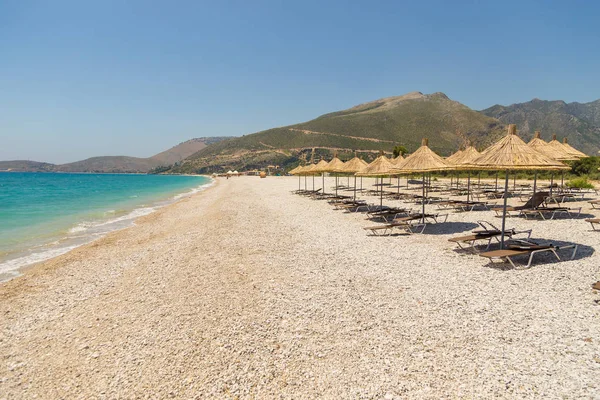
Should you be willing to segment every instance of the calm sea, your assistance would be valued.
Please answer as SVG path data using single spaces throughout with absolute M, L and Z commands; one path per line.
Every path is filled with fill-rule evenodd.
M 0 172 L 0 281 L 17 275 L 22 267 L 54 257 L 99 237 L 111 231 L 133 225 L 134 218 L 151 213 L 158 207 L 171 203 L 181 197 L 201 190 L 212 182 L 209 178 L 197 176 L 114 174 L 20 173 Z

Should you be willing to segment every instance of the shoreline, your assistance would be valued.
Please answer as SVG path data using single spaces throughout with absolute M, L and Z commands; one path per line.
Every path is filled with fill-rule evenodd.
M 216 180 L 209 175 L 188 175 L 190 176 L 203 177 L 209 181 L 204 184 L 188 188 L 181 192 L 171 195 L 167 198 L 154 200 L 149 204 L 140 204 L 129 210 L 123 210 L 122 215 L 116 215 L 112 218 L 96 221 L 91 224 L 84 222 L 71 226 L 63 235 L 57 236 L 53 242 L 40 245 L 16 252 L 10 258 L 0 261 L 0 268 L 4 265 L 6 270 L 0 271 L 0 286 L 7 282 L 19 277 L 26 271 L 38 265 L 66 254 L 83 246 L 93 243 L 109 234 L 129 228 L 135 225 L 139 219 L 178 202 L 186 198 L 202 192 L 216 185 Z M 82 236 L 72 236 L 80 232 L 85 234 Z M 35 251 L 41 246 L 44 250 Z M 101 230 L 105 225 L 107 230 Z
M 598 296 L 589 286 L 598 279 L 600 255 L 593 250 L 599 239 L 581 219 L 540 221 L 511 218 L 506 225 L 518 229 L 534 228 L 533 238 L 579 243 L 577 259 L 557 261 L 542 256 L 531 269 L 517 270 L 487 265 L 480 257 L 455 251 L 448 238 L 469 232 L 481 218 L 497 223 L 493 212 L 451 213 L 447 224 L 439 224 L 423 235 L 371 237 L 362 229 L 373 224 L 363 214 L 335 211 L 328 203 L 290 194 L 298 187 L 296 177 L 241 177 L 222 181 L 197 196 L 191 196 L 140 219 L 139 225 L 116 232 L 41 265 L 0 287 L 0 390 L 6 397 L 81 398 L 138 398 L 150 394 L 158 398 L 317 398 L 458 398 L 591 397 L 600 390 L 600 336 Z

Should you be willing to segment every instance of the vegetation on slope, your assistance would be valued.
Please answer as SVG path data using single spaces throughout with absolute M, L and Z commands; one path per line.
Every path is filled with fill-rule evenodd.
M 410 152 L 418 148 L 423 137 L 429 138 L 432 149 L 447 156 L 470 141 L 482 149 L 502 134 L 503 128 L 499 121 L 472 110 L 440 93 L 424 95 L 416 91 L 403 96 L 391 97 L 359 105 L 350 109 L 327 114 L 310 121 L 289 126 L 271 129 L 214 144 L 199 151 L 174 168 L 172 172 L 217 172 L 231 168 L 246 169 L 251 165 L 260 168 L 270 165 L 293 164 L 293 160 L 304 158 L 315 148 L 328 152 L 327 158 L 333 153 L 345 151 L 350 153 L 356 150 L 370 154 L 383 150 L 391 152 L 395 146 L 402 145 Z

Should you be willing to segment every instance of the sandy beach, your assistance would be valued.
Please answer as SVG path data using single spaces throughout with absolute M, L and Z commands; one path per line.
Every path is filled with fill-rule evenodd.
M 220 180 L 214 187 L 139 219 L 136 226 L 118 232 L 26 271 L 23 276 L 0 285 L 0 398 L 86 399 L 95 398 L 329 398 L 401 399 L 410 398 L 599 398 L 600 386 L 600 295 L 590 287 L 600 279 L 600 235 L 581 219 L 538 221 L 510 218 L 506 226 L 533 230 L 532 237 L 577 243 L 580 249 L 575 260 L 556 262 L 551 257 L 540 257 L 531 269 L 518 270 L 492 265 L 475 255 L 458 252 L 448 238 L 474 229 L 477 219 L 500 223 L 492 211 L 450 213 L 447 224 L 429 227 L 424 235 L 371 237 L 362 228 L 373 224 L 362 214 L 336 211 L 325 201 L 316 201 L 289 193 L 298 187 L 298 178 L 244 177 Z M 600 215 L 582 201 L 583 214 Z M 387 205 L 406 205 L 399 202 L 384 200 Z

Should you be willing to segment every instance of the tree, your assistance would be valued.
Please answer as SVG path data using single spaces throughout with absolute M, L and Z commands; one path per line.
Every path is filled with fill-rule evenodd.
M 407 153 L 407 149 L 403 146 L 401 145 L 399 145 L 394 147 L 393 152 L 394 158 L 396 158 L 400 155 L 406 154 Z

